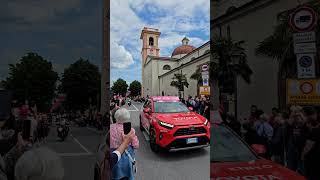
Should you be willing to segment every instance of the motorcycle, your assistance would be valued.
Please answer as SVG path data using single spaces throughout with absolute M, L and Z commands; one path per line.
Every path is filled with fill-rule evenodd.
M 66 137 L 67 137 L 69 132 L 69 128 L 67 124 L 65 122 L 61 122 L 58 126 L 57 129 L 58 137 L 62 140 L 60 141 L 64 141 Z

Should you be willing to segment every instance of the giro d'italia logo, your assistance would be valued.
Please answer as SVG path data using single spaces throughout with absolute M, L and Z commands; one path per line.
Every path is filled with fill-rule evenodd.
M 312 58 L 309 56 L 302 56 L 299 60 L 299 65 L 304 68 L 309 68 L 312 64 Z
M 305 94 L 310 94 L 313 90 L 313 85 L 312 84 L 308 82 L 305 82 L 300 85 L 300 90 Z

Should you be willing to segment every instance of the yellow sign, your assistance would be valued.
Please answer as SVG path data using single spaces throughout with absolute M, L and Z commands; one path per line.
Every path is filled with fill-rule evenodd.
M 320 105 L 320 79 L 305 79 L 301 80 L 293 79 L 287 79 L 287 104 L 306 105 Z
M 200 91 L 200 95 L 210 95 L 210 86 L 200 86 L 199 91 Z

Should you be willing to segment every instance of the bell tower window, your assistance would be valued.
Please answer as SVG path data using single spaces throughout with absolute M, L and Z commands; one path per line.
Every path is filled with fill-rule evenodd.
M 149 46 L 154 46 L 154 39 L 155 38 L 151 37 L 149 39 Z

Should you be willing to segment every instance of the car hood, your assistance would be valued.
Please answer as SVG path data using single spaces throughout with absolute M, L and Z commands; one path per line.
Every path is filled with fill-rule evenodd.
M 161 121 L 175 125 L 179 126 L 180 125 L 190 125 L 203 124 L 205 120 L 205 118 L 193 112 L 186 112 L 184 113 L 171 113 L 161 114 L 159 113 L 155 114 L 155 118 Z
M 279 180 L 285 180 L 289 179 L 300 180 L 306 180 L 305 178 L 298 174 L 275 163 L 265 159 L 261 159 L 253 162 L 236 162 L 238 163 L 231 162 L 215 163 L 211 163 L 211 172 L 210 176 L 212 180 L 227 179 L 235 179 L 239 180 L 252 179 Z

